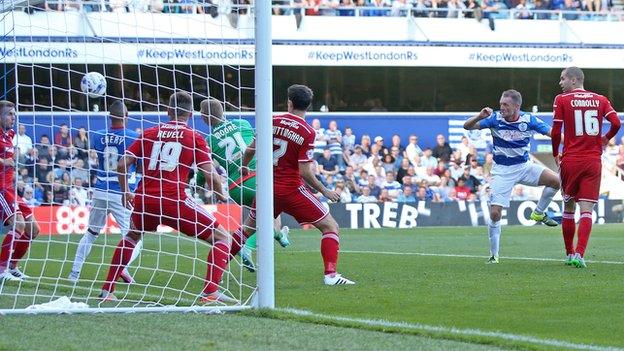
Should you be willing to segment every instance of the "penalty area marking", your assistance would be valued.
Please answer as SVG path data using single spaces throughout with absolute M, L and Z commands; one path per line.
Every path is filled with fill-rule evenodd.
M 378 254 L 385 255 L 408 256 L 442 257 L 459 258 L 470 258 L 487 259 L 489 256 L 463 254 L 421 253 L 423 252 L 400 252 L 382 251 L 360 250 L 340 250 L 340 253 L 361 254 Z M 563 258 L 547 258 L 525 257 L 500 256 L 501 259 L 516 260 L 533 261 L 556 262 L 564 262 Z M 624 262 L 618 261 L 592 260 L 586 260 L 587 263 L 598 264 L 624 265 Z M 314 250 L 303 250 L 295 251 L 293 250 L 288 252 L 297 253 L 306 253 L 319 252 Z
M 575 343 L 553 339 L 543 339 L 530 336 L 509 333 L 486 331 L 475 329 L 468 329 L 452 328 L 437 326 L 399 322 L 393 322 L 381 320 L 364 319 L 324 315 L 315 313 L 309 311 L 287 308 L 289 309 L 278 309 L 276 310 L 304 317 L 313 317 L 322 319 L 342 322 L 357 323 L 363 325 L 377 327 L 393 327 L 421 331 L 441 333 L 446 333 L 456 335 L 488 337 L 517 342 L 524 342 L 539 345 L 550 346 L 567 349 L 599 351 L 624 351 L 624 349 L 614 347 Z M 459 341 L 470 343 L 469 341 Z

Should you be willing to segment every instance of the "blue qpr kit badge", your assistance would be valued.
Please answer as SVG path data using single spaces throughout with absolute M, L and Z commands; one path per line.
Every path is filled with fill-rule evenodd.
M 528 128 L 528 126 L 525 122 L 519 124 L 518 128 L 521 132 L 525 132 Z

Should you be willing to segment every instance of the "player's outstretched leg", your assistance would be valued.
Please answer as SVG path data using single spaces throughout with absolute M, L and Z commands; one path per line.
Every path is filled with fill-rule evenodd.
M 76 252 L 73 266 L 68 279 L 73 282 L 77 282 L 80 276 L 81 271 L 85 261 L 89 254 L 92 248 L 93 244 L 98 238 L 98 233 L 92 229 L 90 227 L 83 236 L 79 242 Z
M 558 222 L 551 218 L 545 213 L 548 206 L 551 202 L 553 197 L 560 189 L 560 183 L 558 175 L 549 169 L 544 169 L 541 174 L 539 180 L 538 185 L 545 186 L 535 209 L 530 215 L 530 219 L 548 226 L 558 226 Z

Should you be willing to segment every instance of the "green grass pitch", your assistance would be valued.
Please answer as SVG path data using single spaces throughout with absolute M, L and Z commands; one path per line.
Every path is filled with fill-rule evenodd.
M 0 321 L 4 336 L 0 338 L 0 349 L 15 350 L 55 349 L 89 349 L 175 349 L 228 350 L 233 349 L 400 350 L 580 349 L 609 350 L 624 349 L 624 227 L 620 225 L 594 226 L 587 253 L 588 269 L 577 269 L 564 266 L 560 228 L 534 227 L 503 227 L 500 265 L 485 265 L 488 243 L 485 227 L 347 230 L 341 232 L 340 272 L 359 283 L 354 286 L 327 287 L 322 285 L 322 263 L 319 250 L 320 234 L 314 230 L 291 232 L 292 245 L 286 249 L 276 247 L 276 311 L 248 311 L 225 315 L 165 314 L 1 316 Z M 48 277 L 39 284 L 5 285 L 0 294 L 0 309 L 43 301 L 37 295 L 71 296 L 76 300 L 84 298 L 92 305 L 100 287 L 92 278 L 103 279 L 118 236 L 102 237 L 93 251 L 78 288 L 73 288 L 63 279 L 69 272 L 79 235 L 58 237 L 41 237 L 34 243 L 29 261 L 23 266 L 28 275 Z M 192 241 L 171 236 L 148 235 L 135 277 L 140 284 L 129 287 L 119 283 L 119 293 L 134 302 L 143 294 L 160 303 L 190 304 L 201 287 L 206 265 L 192 257 L 206 258 L 207 248 Z M 246 295 L 254 284 L 254 275 L 244 272 L 242 276 L 245 287 L 232 292 Z M 165 283 L 169 288 L 154 288 Z M 43 262 L 42 257 L 55 258 Z M 157 250 L 169 253 L 157 255 Z

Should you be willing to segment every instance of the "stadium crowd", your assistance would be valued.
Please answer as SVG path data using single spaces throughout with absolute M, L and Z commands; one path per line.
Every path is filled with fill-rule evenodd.
M 485 17 L 510 17 L 507 10 L 513 9 L 513 17 L 521 19 L 541 19 L 558 18 L 559 15 L 547 11 L 565 11 L 564 18 L 570 20 L 582 18 L 582 14 L 569 13 L 578 11 L 605 12 L 618 9 L 613 4 L 613 0 L 454 0 L 273 0 L 273 14 L 278 15 L 333 16 L 406 16 L 408 13 L 416 17 L 474 17 L 478 19 Z M 245 14 L 251 1 L 247 0 L 87 0 L 60 0 L 58 1 L 48 1 L 28 8 L 33 11 L 39 10 L 56 11 L 78 11 L 137 12 L 201 14 L 209 14 L 214 17 L 224 13 L 234 13 Z
M 349 126 L 339 130 L 336 121 L 330 121 L 324 129 L 319 120 L 315 119 L 310 122 L 316 131 L 314 155 L 316 162 L 316 175 L 328 188 L 340 192 L 342 203 L 361 202 L 407 202 L 430 201 L 434 202 L 471 201 L 488 198 L 490 175 L 493 163 L 490 144 L 486 150 L 476 150 L 469 137 L 463 137 L 457 147 L 451 148 L 444 135 L 426 136 L 422 143 L 417 134 L 411 134 L 406 142 L 398 135 L 392 136 L 391 140 L 367 134 L 357 135 Z M 20 124 L 13 142 L 19 151 L 17 192 L 30 206 L 49 205 L 89 205 L 91 200 L 91 187 L 94 183 L 99 158 L 94 150 L 89 149 L 89 134 L 83 126 L 72 131 L 66 124 L 60 125 L 54 136 L 41 135 L 36 142 L 26 133 L 26 126 Z M 613 171 L 624 169 L 624 138 L 617 144 L 615 138 L 611 140 L 604 153 L 607 164 Z M 511 200 L 535 200 L 535 195 L 519 184 L 514 189 Z M 327 201 L 321 195 L 317 194 L 321 201 Z

